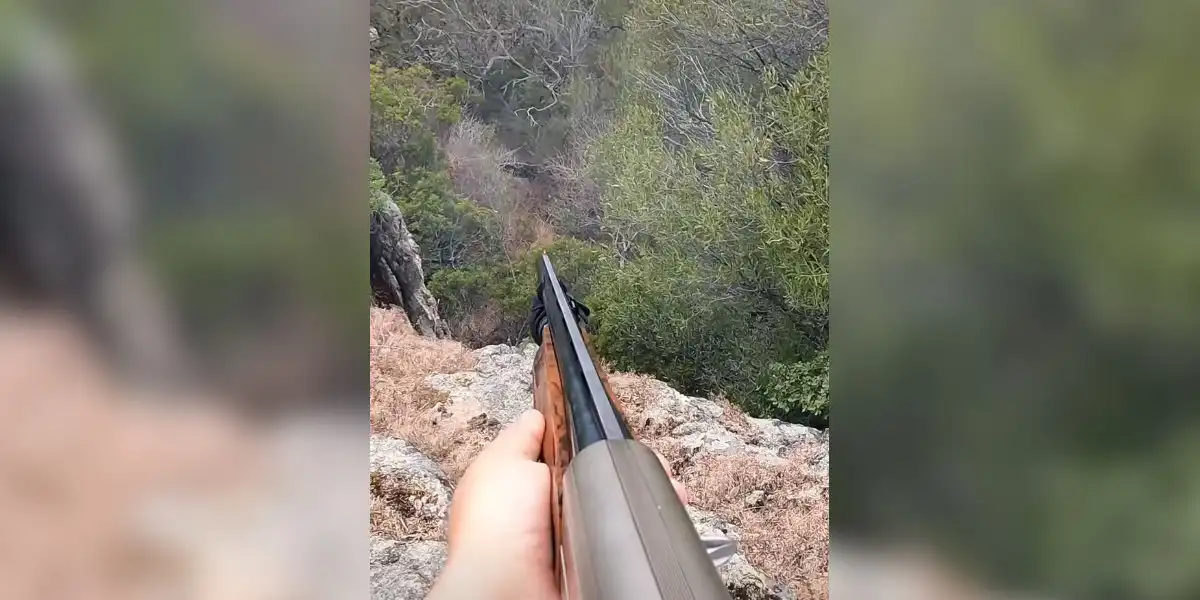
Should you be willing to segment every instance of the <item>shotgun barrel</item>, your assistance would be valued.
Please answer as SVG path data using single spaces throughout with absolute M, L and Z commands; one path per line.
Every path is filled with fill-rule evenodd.
M 724 537 L 700 538 L 660 461 L 650 449 L 633 438 L 592 351 L 585 330 L 589 309 L 568 294 L 547 256 L 543 255 L 539 269 L 539 282 L 530 320 L 530 334 L 539 345 L 534 367 L 534 404 L 547 418 L 542 457 L 552 473 L 553 563 L 564 600 L 730 600 L 716 567 L 734 553 L 734 542 Z

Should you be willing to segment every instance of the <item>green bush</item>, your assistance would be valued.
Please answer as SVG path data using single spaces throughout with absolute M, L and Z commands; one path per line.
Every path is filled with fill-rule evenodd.
M 468 201 L 454 194 L 448 172 L 416 169 L 392 176 L 389 188 L 393 199 L 404 215 L 410 231 L 420 247 L 428 276 L 442 269 L 482 263 L 501 253 L 498 216 L 493 210 Z
M 521 228 L 545 216 L 513 211 L 501 215 L 456 196 L 437 140 L 445 125 L 459 119 L 465 94 L 457 80 L 443 78 L 421 67 L 372 68 L 372 153 L 386 174 L 385 190 L 401 208 L 427 262 L 428 284 L 456 338 L 471 346 L 518 342 L 527 335 L 525 327 L 542 251 L 548 252 L 573 294 L 592 308 L 596 348 L 615 367 L 652 374 L 693 395 L 723 393 L 754 414 L 822 425 L 828 422 L 828 69 L 828 54 L 820 51 L 807 60 L 772 62 L 746 72 L 726 65 L 696 79 L 687 64 L 662 55 L 659 43 L 678 33 L 653 25 L 654 19 L 633 25 L 607 55 L 619 77 L 602 85 L 581 80 L 550 110 L 538 113 L 536 128 L 518 108 L 548 104 L 536 87 L 525 86 L 513 65 L 502 64 L 485 74 L 468 103 L 522 159 L 539 166 L 569 144 L 571 154 L 560 169 L 539 170 L 527 189 L 579 211 L 575 219 L 591 222 L 588 243 L 563 237 L 547 247 L 518 251 L 513 248 L 540 236 Z M 670 12 L 696 40 L 714 42 L 702 33 L 727 22 L 712 22 L 714 4 L 690 1 L 679 7 L 645 5 L 642 16 Z M 775 36 L 775 49 L 810 55 L 783 33 L 803 14 L 787 10 L 776 15 L 790 18 L 754 26 Z M 542 173 L 587 181 L 577 188 L 548 186 Z M 739 28 L 724 34 L 758 37 Z
M 501 261 L 440 270 L 431 277 L 428 288 L 438 298 L 442 316 L 449 322 L 455 338 L 471 346 L 501 343 L 516 343 L 527 336 L 526 325 L 537 283 L 538 265 L 543 252 L 549 255 L 560 278 L 567 283 L 572 294 L 585 301 L 606 261 L 606 255 L 600 247 L 570 238 L 561 238 L 546 246 L 532 248 L 511 262 Z
M 826 421 L 827 401 L 799 400 L 796 381 L 809 386 L 810 373 L 791 366 L 826 350 L 828 335 L 828 82 L 825 56 L 818 56 L 808 68 L 782 83 L 769 76 L 765 96 L 754 100 L 735 90 L 716 90 L 707 98 L 713 134 L 668 145 L 662 140 L 666 109 L 651 97 L 632 95 L 608 133 L 591 150 L 589 162 L 603 189 L 603 228 L 622 260 L 606 273 L 605 284 L 592 291 L 599 351 L 619 368 L 651 373 L 692 394 L 724 393 L 756 415 L 819 423 Z M 771 394 L 763 383 L 778 379 L 780 388 Z
M 822 428 L 829 426 L 829 355 L 824 351 L 808 361 L 789 363 L 772 363 L 768 368 L 761 387 L 760 401 L 764 405 L 759 407 L 761 412 L 772 414 L 786 421 L 803 423 Z
M 425 261 L 426 275 L 431 275 L 442 269 L 480 263 L 500 252 L 499 222 L 493 211 L 455 195 L 442 150 L 437 145 L 437 132 L 461 119 L 461 103 L 466 97 L 466 83 L 459 78 L 441 78 L 425 67 L 417 66 L 399 69 L 372 64 L 370 69 L 371 133 L 372 141 L 370 179 L 372 211 L 390 197 L 399 207 Z
M 467 93 L 466 82 L 457 78 L 438 78 L 427 68 L 420 66 L 397 69 L 373 63 L 370 66 L 371 156 L 380 162 L 385 174 L 423 168 L 438 170 L 442 163 L 436 141 L 436 134 L 461 119 L 461 104 Z
M 789 313 L 772 308 L 766 299 L 750 294 L 740 294 L 725 282 L 711 278 L 710 272 L 689 261 L 640 260 L 606 271 L 605 285 L 597 286 L 587 299 L 593 306 L 597 349 L 619 369 L 650 373 L 691 394 L 725 393 L 749 408 L 747 401 L 755 395 L 762 370 L 769 363 L 797 355 L 798 325 Z

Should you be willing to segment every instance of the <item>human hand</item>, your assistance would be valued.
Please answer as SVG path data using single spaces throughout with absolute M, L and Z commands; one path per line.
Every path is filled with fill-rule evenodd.
M 427 600 L 454 600 L 472 598 L 483 600 L 518 599 L 555 600 L 559 598 L 551 566 L 551 481 L 548 465 L 538 462 L 545 425 L 542 413 L 530 409 L 505 429 L 476 457 L 457 485 L 450 508 L 447 564 Z
M 545 428 L 544 416 L 536 410 L 529 410 L 500 433 L 474 460 L 457 485 L 450 508 L 447 564 L 426 600 L 480 599 L 485 600 L 559 600 L 551 559 L 551 480 L 548 465 L 538 462 Z M 672 479 L 680 499 L 686 503 L 686 496 L 681 485 Z M 670 472 L 668 463 L 659 455 L 665 470 Z

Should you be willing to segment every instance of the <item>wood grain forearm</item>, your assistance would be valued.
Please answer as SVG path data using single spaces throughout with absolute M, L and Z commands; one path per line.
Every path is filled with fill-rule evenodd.
M 563 567 L 559 550 L 563 539 L 562 502 L 562 484 L 564 471 L 570 461 L 572 451 L 560 375 L 551 337 L 548 333 L 543 336 L 543 343 L 536 354 L 534 372 L 534 405 L 545 417 L 546 428 L 543 439 L 542 460 L 550 468 L 551 478 L 552 541 L 553 565 L 557 575 Z

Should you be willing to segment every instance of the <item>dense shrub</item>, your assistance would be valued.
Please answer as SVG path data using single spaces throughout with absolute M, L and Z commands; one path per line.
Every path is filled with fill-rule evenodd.
M 440 271 L 430 279 L 429 288 L 440 301 L 443 317 L 447 319 L 456 338 L 470 345 L 481 345 L 499 343 L 516 343 L 527 336 L 526 325 L 537 283 L 538 264 L 543 253 L 549 255 L 560 278 L 570 286 L 570 292 L 581 298 L 587 297 L 604 268 L 607 258 L 601 247 L 569 238 L 561 238 L 548 245 L 533 247 L 512 262 L 499 261 Z
M 459 267 L 488 259 L 499 250 L 498 218 L 494 210 L 469 201 L 455 193 L 444 152 L 438 143 L 438 135 L 461 121 L 461 105 L 466 95 L 465 83 L 462 79 L 437 77 L 430 69 L 419 66 L 397 69 L 371 64 L 370 86 L 372 141 L 370 187 L 372 210 L 390 197 L 404 214 L 409 229 L 421 249 L 427 276 L 441 269 Z
M 684 259 L 670 265 L 667 261 L 642 259 L 607 271 L 608 277 L 587 299 L 591 303 L 595 317 L 597 349 L 618 368 L 654 374 L 689 393 L 702 394 L 721 391 L 742 402 L 754 395 L 763 368 L 771 362 L 796 355 L 794 331 L 797 327 L 789 314 L 772 308 L 762 297 L 738 293 L 724 282 L 713 280 L 705 269 Z
M 391 195 L 402 212 L 427 264 L 427 273 L 431 275 L 442 269 L 460 267 L 485 261 L 499 253 L 499 220 L 495 211 L 463 199 L 453 192 L 449 176 L 445 171 L 431 171 L 421 169 L 394 176 L 390 183 Z
M 385 174 L 420 169 L 440 170 L 443 162 L 436 141 L 437 135 L 462 117 L 461 102 L 466 98 L 467 90 L 465 81 L 457 78 L 438 78 L 429 69 L 420 66 L 398 69 L 371 63 L 370 70 L 371 142 L 371 156 L 379 162 Z
M 724 393 L 759 414 L 824 423 L 822 402 L 797 399 L 794 383 L 799 374 L 792 366 L 825 350 L 828 337 L 828 78 L 824 55 L 784 83 L 768 75 L 766 94 L 757 101 L 717 89 L 707 99 L 712 136 L 663 143 L 668 111 L 651 96 L 634 96 L 606 136 L 594 147 L 589 161 L 603 188 L 603 228 L 620 260 L 593 295 L 598 328 L 597 348 L 619 367 L 653 373 L 692 393 Z
M 758 412 L 777 414 L 787 421 L 800 422 L 819 427 L 827 427 L 829 419 L 829 354 L 823 351 L 810 360 L 786 364 L 773 362 L 767 369 L 758 401 L 766 405 L 757 407 Z

